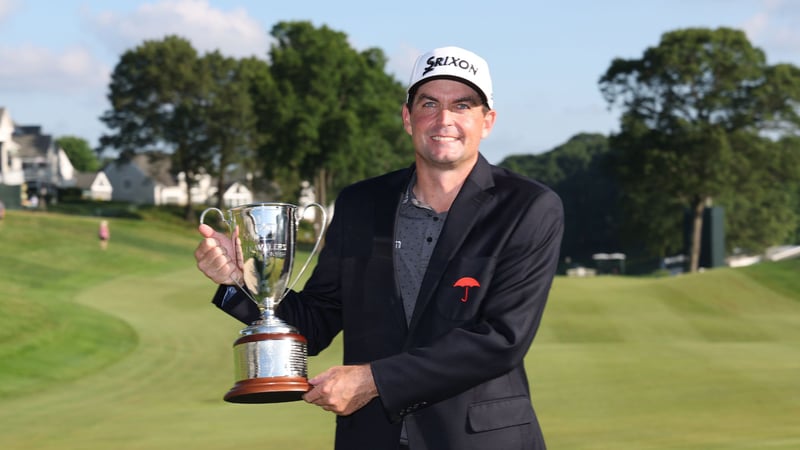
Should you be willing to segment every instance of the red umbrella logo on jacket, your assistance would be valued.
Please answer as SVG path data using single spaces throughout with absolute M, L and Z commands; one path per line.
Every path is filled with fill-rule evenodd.
M 465 293 L 464 297 L 460 299 L 462 302 L 466 302 L 468 298 L 469 287 L 480 287 L 479 282 L 475 279 L 471 277 L 462 277 L 455 282 L 453 286 L 456 287 L 465 287 Z

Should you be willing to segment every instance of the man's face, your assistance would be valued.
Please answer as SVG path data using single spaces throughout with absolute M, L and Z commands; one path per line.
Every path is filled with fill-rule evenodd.
M 425 83 L 418 88 L 410 108 L 403 106 L 403 119 L 405 129 L 412 137 L 418 164 L 425 164 L 441 169 L 459 168 L 465 165 L 471 167 L 477 160 L 480 141 L 489 135 L 495 122 L 496 112 L 492 110 L 485 114 L 480 95 L 474 89 L 460 82 L 446 79 L 436 79 Z

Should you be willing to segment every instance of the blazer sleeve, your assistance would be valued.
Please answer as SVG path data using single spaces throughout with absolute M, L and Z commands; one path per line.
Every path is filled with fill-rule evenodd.
M 513 228 L 503 248 L 498 249 L 495 269 L 480 311 L 475 320 L 443 332 L 428 344 L 411 348 L 400 354 L 374 361 L 371 367 L 381 400 L 389 416 L 395 420 L 419 408 L 451 397 L 521 366 L 538 328 L 559 259 L 560 244 L 563 232 L 563 209 L 561 201 L 554 192 L 547 190 L 528 203 L 517 223 L 495 223 L 497 227 Z
M 260 313 L 258 307 L 241 289 L 236 286 L 230 285 L 220 285 L 212 299 L 212 303 L 222 310 L 243 323 L 249 324 L 260 318 Z

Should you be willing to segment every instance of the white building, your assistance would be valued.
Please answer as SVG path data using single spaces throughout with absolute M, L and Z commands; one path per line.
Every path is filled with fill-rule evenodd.
M 15 127 L 8 110 L 4 108 L 0 108 L 0 184 L 11 186 L 18 186 L 23 184 L 25 180 L 22 165 L 22 160 L 19 153 L 19 144 L 15 142 L 13 138 Z
M 182 206 L 187 204 L 187 183 L 185 174 L 181 171 L 175 177 L 171 172 L 171 158 L 166 153 L 138 153 L 129 160 L 120 160 L 107 164 L 102 170 L 109 180 L 113 190 L 112 199 L 116 201 L 122 201 L 140 204 L 165 205 L 178 205 Z M 196 183 L 192 186 L 190 195 L 192 204 L 209 204 L 217 194 L 217 187 L 209 174 L 202 174 L 197 177 Z M 228 207 L 252 202 L 252 193 L 247 187 L 239 183 L 232 183 L 223 194 L 223 204 Z
M 54 200 L 57 189 L 75 186 L 75 170 L 65 151 L 59 147 L 51 135 L 43 134 L 40 126 L 22 126 L 15 124 L 6 108 L 0 108 L 0 186 L 6 201 L 16 205 L 32 205 L 44 200 Z
M 81 188 L 81 198 L 91 200 L 108 201 L 112 199 L 113 188 L 108 178 L 104 172 L 78 172 L 76 175 L 76 187 Z
M 186 187 L 182 176 L 178 178 L 174 177 L 170 172 L 171 163 L 169 155 L 158 153 L 137 154 L 129 160 L 117 160 L 106 165 L 102 170 L 112 186 L 112 200 L 140 204 L 163 205 L 167 204 L 186 205 Z
M 16 126 L 13 139 L 19 146 L 19 154 L 21 158 L 25 181 L 29 185 L 29 192 L 33 186 L 44 193 L 49 190 L 75 186 L 75 170 L 64 150 L 57 145 L 53 136 L 42 134 L 40 126 Z

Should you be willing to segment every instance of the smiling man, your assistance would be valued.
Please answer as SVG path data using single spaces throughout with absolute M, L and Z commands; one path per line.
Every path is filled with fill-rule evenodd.
M 313 386 L 303 399 L 337 415 L 336 449 L 346 450 L 407 449 L 416 450 L 545 449 L 544 439 L 532 406 L 524 359 L 538 329 L 557 264 L 563 228 L 563 212 L 560 198 L 546 186 L 489 164 L 479 152 L 480 141 L 490 134 L 496 120 L 489 67 L 484 59 L 459 47 L 441 47 L 419 57 L 413 71 L 401 117 L 416 149 L 414 166 L 354 184 L 341 192 L 318 264 L 302 292 L 289 292 L 276 312 L 308 339 L 309 355 L 320 353 L 343 330 L 344 362 L 308 380 Z M 203 239 L 195 252 L 199 270 L 220 285 L 213 302 L 246 324 L 259 318 L 258 308 L 232 282 L 242 276 L 241 268 L 228 255 L 234 254 L 229 238 L 201 224 Z

